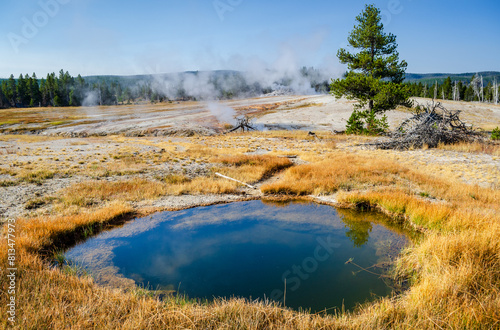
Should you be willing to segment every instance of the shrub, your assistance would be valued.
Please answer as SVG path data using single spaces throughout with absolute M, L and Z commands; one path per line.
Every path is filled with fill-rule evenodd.
M 500 140 L 500 128 L 498 127 L 496 127 L 496 128 L 492 130 L 491 137 L 492 140 Z
M 385 115 L 380 118 L 376 117 L 376 111 L 362 111 L 354 110 L 347 122 L 346 131 L 347 134 L 370 135 L 378 135 L 386 132 L 389 127 L 387 122 L 387 118 Z

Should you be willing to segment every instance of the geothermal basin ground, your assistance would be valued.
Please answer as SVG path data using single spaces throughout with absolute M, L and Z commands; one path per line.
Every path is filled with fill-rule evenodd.
M 498 267 L 500 263 L 500 146 L 496 143 L 474 143 L 406 151 L 378 150 L 366 146 L 374 137 L 340 135 L 354 103 L 325 95 L 308 96 L 278 96 L 216 102 L 182 102 L 122 105 L 107 107 L 7 109 L 0 111 L 0 210 L 2 237 L 7 237 L 7 221 L 16 222 L 19 279 L 16 297 L 20 314 L 19 327 L 88 327 L 107 328 L 120 326 L 119 319 L 134 328 L 177 327 L 293 327 L 297 328 L 376 327 L 496 327 L 499 323 L 500 297 Z M 140 288 L 124 290 L 103 286 L 68 266 L 54 268 L 53 261 L 68 247 L 129 220 L 158 212 L 246 200 L 285 200 L 297 197 L 320 203 L 349 208 L 376 209 L 389 215 L 398 225 L 422 235 L 422 239 L 404 251 L 394 264 L 394 274 L 409 285 L 409 289 L 397 296 L 379 299 L 348 314 L 313 315 L 262 302 L 238 300 L 219 300 L 206 305 L 178 298 L 159 301 L 154 293 Z M 500 125 L 500 107 L 488 104 L 442 101 L 449 110 L 462 110 L 461 119 L 487 131 Z M 235 116 L 249 115 L 259 131 L 226 133 Z M 387 112 L 391 128 L 412 115 L 408 108 Z M 216 172 L 249 184 L 256 189 L 219 177 Z M 2 260 L 7 260 L 7 240 L 1 239 Z M 1 313 L 5 314 L 6 296 L 2 296 Z M 6 276 L 2 266 L 2 286 Z M 431 100 L 417 99 L 422 105 Z

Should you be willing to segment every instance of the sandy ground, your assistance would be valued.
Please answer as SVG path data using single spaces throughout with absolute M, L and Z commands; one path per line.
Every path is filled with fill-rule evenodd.
M 341 131 L 345 129 L 345 124 L 353 109 L 354 102 L 343 99 L 336 100 L 332 95 L 306 95 L 304 96 L 275 96 L 215 102 L 177 102 L 154 104 L 144 104 L 98 107 L 12 109 L 0 110 L 0 132 L 26 133 L 53 136 L 83 137 L 122 134 L 129 136 L 152 136 L 181 135 L 188 136 L 194 133 L 205 135 L 212 135 L 225 130 L 224 123 L 229 123 L 237 116 L 249 115 L 253 118 L 253 124 L 261 130 L 272 129 L 332 130 Z M 443 105 L 450 110 L 462 110 L 461 118 L 473 125 L 488 130 L 500 125 L 500 105 L 446 101 L 442 101 Z M 390 126 L 393 128 L 412 114 L 402 111 L 390 111 L 386 113 Z M 424 105 L 431 101 L 427 99 L 415 98 L 418 103 Z
M 482 128 L 487 131 L 490 131 L 494 128 L 500 126 L 500 103 L 498 105 L 487 103 L 455 101 L 443 100 L 438 100 L 435 102 L 440 102 L 447 110 L 461 110 L 460 118 L 469 124 L 474 125 L 474 127 Z M 418 98 L 414 98 L 416 104 L 426 105 L 432 101 L 428 99 Z
M 0 135 L 0 184 L 0 219 L 6 218 L 51 213 L 50 205 L 31 210 L 27 206 L 30 201 L 53 196 L 66 187 L 78 182 L 98 178 L 101 170 L 112 165 L 113 158 L 120 154 L 127 154 L 135 158 L 148 153 L 143 162 L 131 165 L 131 172 L 100 178 L 106 180 L 124 180 L 136 177 L 150 179 L 170 173 L 183 173 L 191 178 L 206 175 L 214 165 L 189 159 L 179 159 L 166 163 L 153 163 L 155 154 L 161 153 L 163 149 L 183 151 L 190 142 L 204 146 L 206 137 L 162 137 L 161 129 L 171 133 L 195 128 L 203 133 L 214 134 L 223 127 L 205 103 L 186 102 L 178 104 L 104 107 L 95 109 L 79 108 L 64 109 L 8 110 L 15 116 L 44 116 L 52 120 L 67 121 L 63 125 L 40 128 L 40 123 L 2 125 L 4 130 L 25 125 L 39 128 L 27 135 Z M 247 114 L 254 117 L 254 123 L 261 128 L 274 129 L 301 129 L 319 131 L 343 130 L 347 119 L 352 111 L 352 102 L 340 100 L 328 95 L 312 96 L 285 96 L 257 98 L 222 102 L 225 106 L 235 109 L 238 114 Z M 350 152 L 381 156 L 437 176 L 452 177 L 464 182 L 498 189 L 500 185 L 500 160 L 498 156 L 439 150 L 388 151 L 370 150 L 355 143 L 337 143 L 337 148 Z M 262 137 L 247 138 L 235 136 L 229 143 L 233 147 L 253 153 L 264 154 L 273 151 L 301 151 L 312 152 L 322 141 L 298 140 L 289 145 L 282 139 Z M 258 196 L 260 192 L 242 188 L 242 195 L 220 196 L 167 196 L 154 201 L 147 201 L 134 204 L 136 208 L 153 207 L 158 208 L 181 207 L 236 200 L 250 196 Z M 500 126 L 500 106 L 458 102 L 443 102 L 447 108 L 462 110 L 465 120 L 470 119 L 474 124 L 488 128 Z M 35 171 L 41 167 L 52 169 L 59 174 L 38 184 L 17 181 L 19 176 L 12 175 L 17 171 Z M 401 111 L 391 111 L 387 115 L 392 128 L 411 114 Z M 307 162 L 299 158 L 294 161 L 300 164 Z M 418 99 L 420 104 L 430 100 Z M 119 137 L 112 134 L 122 133 Z
M 332 130 L 341 131 L 345 130 L 346 122 L 352 113 L 355 102 L 343 99 L 337 100 L 332 96 L 328 95 L 319 95 L 317 96 L 311 96 L 303 97 L 304 99 L 289 105 L 281 107 L 275 111 L 264 114 L 258 118 L 255 122 L 273 128 L 289 129 L 322 130 Z M 388 120 L 391 127 L 394 127 L 410 116 L 409 113 L 398 111 L 392 111 L 387 113 Z
M 12 131 L 16 132 L 54 136 L 60 135 L 74 137 L 97 136 L 123 134 L 130 136 L 179 135 L 188 135 L 192 132 L 207 135 L 222 131 L 224 122 L 230 122 L 234 117 L 246 115 L 251 116 L 255 125 L 261 129 L 343 130 L 353 108 L 353 101 L 337 100 L 331 95 L 307 96 L 275 96 L 207 103 L 203 102 L 180 102 L 99 107 L 91 108 L 86 107 L 74 108 L 35 108 L 28 114 L 26 109 L 8 110 L 8 118 L 2 118 L 7 122 L 15 123 L 0 125 L 0 130 L 4 132 Z M 393 126 L 409 116 L 405 112 L 394 111 L 388 113 L 389 121 Z

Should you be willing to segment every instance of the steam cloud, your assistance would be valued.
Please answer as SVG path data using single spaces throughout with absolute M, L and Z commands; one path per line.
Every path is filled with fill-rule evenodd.
M 236 113 L 234 109 L 221 103 L 209 102 L 207 106 L 210 112 L 216 117 L 219 122 L 224 123 L 228 123 L 234 126 L 236 123 L 236 118 L 235 120 Z
M 282 71 L 270 70 L 264 67 L 261 67 L 242 72 L 234 71 L 207 71 L 152 75 L 145 81 L 141 82 L 137 88 L 147 85 L 154 92 L 173 100 L 178 99 L 192 98 L 197 100 L 206 101 L 235 98 L 243 98 L 261 96 L 268 94 L 279 95 L 309 95 L 321 93 L 325 93 L 330 79 L 336 76 L 318 69 L 306 68 Z M 89 96 L 89 102 L 94 99 Z
M 315 33 L 306 35 L 296 36 L 291 40 L 279 43 L 273 60 L 264 60 L 258 56 L 250 55 L 233 55 L 226 58 L 217 55 L 209 49 L 196 56 L 196 64 L 202 71 L 173 74 L 161 74 L 160 63 L 165 63 L 164 72 L 181 71 L 186 67 L 177 63 L 173 68 L 163 59 L 144 59 L 152 67 L 156 67 L 155 74 L 151 74 L 152 79 L 151 88 L 172 100 L 180 97 L 178 95 L 206 101 L 233 98 L 241 98 L 259 96 L 266 94 L 280 95 L 285 94 L 308 95 L 326 92 L 326 88 L 332 79 L 340 77 L 346 69 L 339 64 L 334 54 L 325 56 L 321 59 L 316 58 L 314 54 L 318 53 L 329 33 L 327 30 L 320 30 Z M 214 74 L 214 67 L 234 69 L 238 71 L 227 71 L 223 78 L 218 79 Z M 316 63 L 315 68 L 305 68 L 303 64 L 309 62 L 314 57 Z M 263 40 L 263 47 L 272 48 Z
M 98 105 L 99 103 L 99 96 L 97 91 L 91 91 L 87 92 L 82 102 L 82 106 L 87 107 L 93 107 Z

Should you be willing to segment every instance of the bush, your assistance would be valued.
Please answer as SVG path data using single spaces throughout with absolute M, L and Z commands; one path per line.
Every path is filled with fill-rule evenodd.
M 346 131 L 347 134 L 357 134 L 374 135 L 378 135 L 386 132 L 389 127 L 387 122 L 387 118 L 385 115 L 380 118 L 376 118 L 376 112 L 372 110 L 373 111 L 362 111 L 354 110 L 347 122 Z
M 354 110 L 347 122 L 346 131 L 347 134 L 362 134 L 364 130 L 364 127 L 362 119 L 362 114 L 360 111 Z
M 491 139 L 494 140 L 500 140 L 500 128 L 498 127 L 496 127 L 496 128 L 492 130 Z

